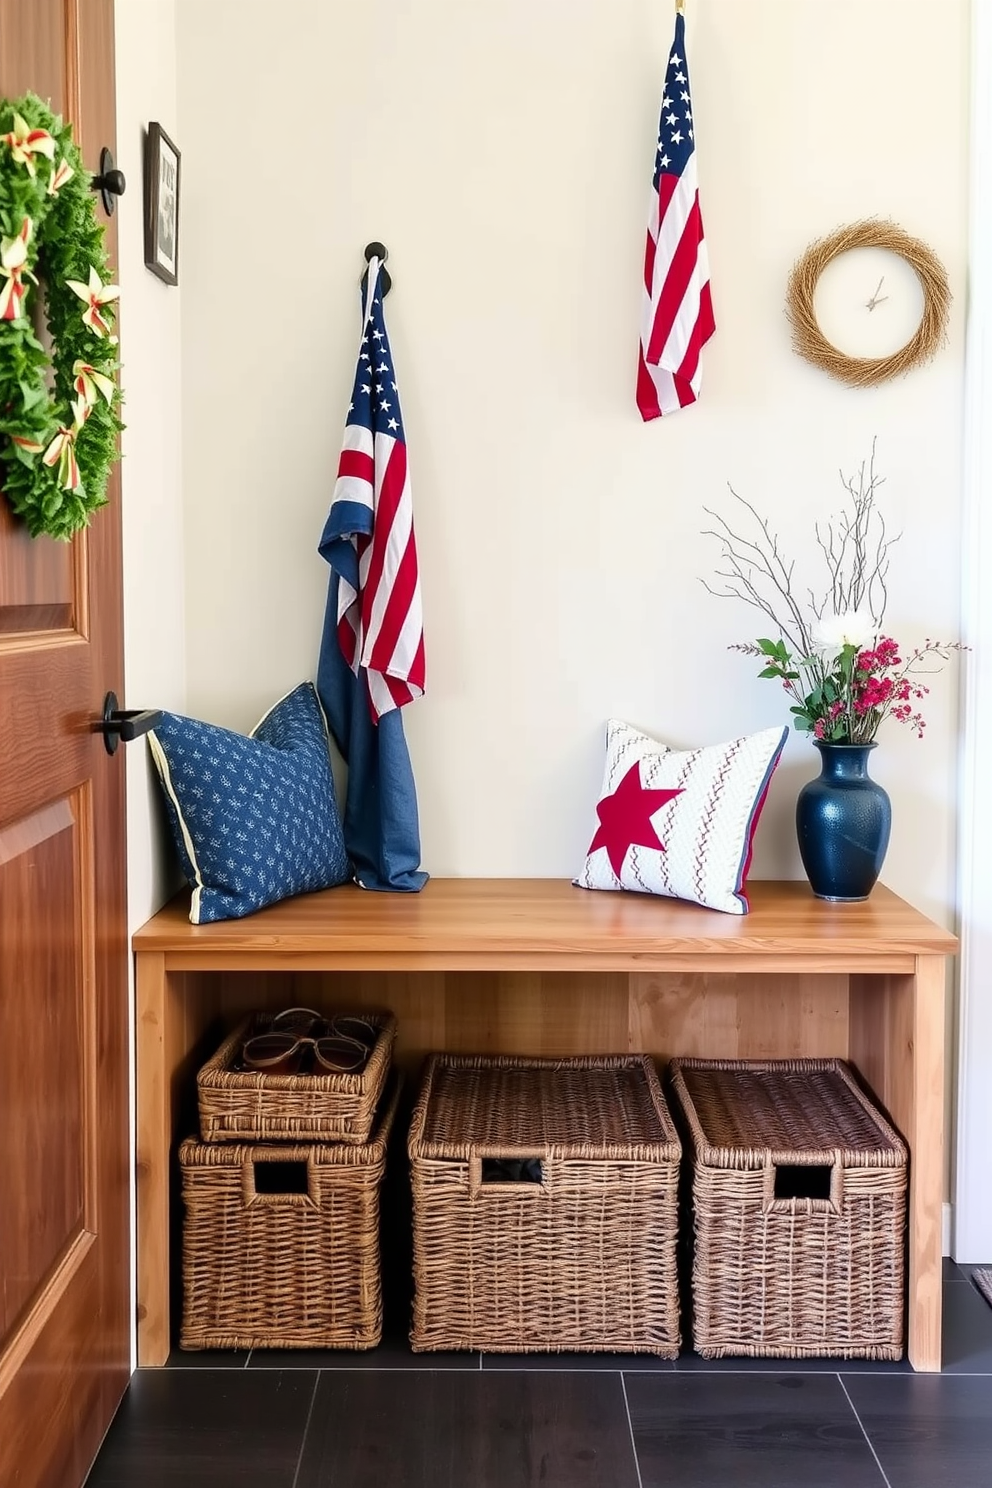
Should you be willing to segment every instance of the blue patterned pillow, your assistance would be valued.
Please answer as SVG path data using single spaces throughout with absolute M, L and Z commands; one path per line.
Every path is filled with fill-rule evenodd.
M 313 686 L 302 684 L 273 707 L 249 737 L 169 712 L 148 738 L 166 798 L 167 810 L 184 872 L 193 887 L 190 920 L 196 924 L 244 916 L 290 895 L 317 890 L 343 882 L 350 875 L 331 772 L 325 723 Z

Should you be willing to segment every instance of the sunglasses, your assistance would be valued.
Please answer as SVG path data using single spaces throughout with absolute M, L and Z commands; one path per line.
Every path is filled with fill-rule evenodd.
M 377 1026 L 368 1019 L 358 1016 L 338 1016 L 327 1020 L 311 1008 L 289 1008 L 275 1015 L 268 1030 L 246 1039 L 241 1052 L 241 1062 L 245 1068 L 272 1074 L 295 1074 L 304 1072 L 357 1073 L 364 1068 L 378 1034 Z

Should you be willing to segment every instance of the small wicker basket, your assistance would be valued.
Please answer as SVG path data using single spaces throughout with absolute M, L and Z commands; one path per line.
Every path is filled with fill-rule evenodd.
M 374 1347 L 381 1338 L 382 1306 L 378 1195 L 385 1168 L 387 1145 L 399 1098 L 399 1078 L 394 1076 L 371 1141 L 366 1145 L 252 1146 L 208 1144 L 189 1137 L 178 1149 L 184 1202 L 182 1348 L 342 1348 L 362 1350 Z M 272 1192 L 268 1178 L 274 1171 L 291 1191 Z
M 898 1359 L 904 1348 L 905 1233 L 907 1188 L 907 1148 L 840 1060 L 716 1061 L 676 1059 L 669 1065 L 674 1111 L 682 1114 L 689 1136 L 693 1231 L 692 1297 L 694 1348 L 705 1358 L 740 1355 L 796 1358 L 826 1356 Z
M 362 1013 L 379 1031 L 364 1068 L 358 1073 L 313 1073 L 290 1075 L 231 1069 L 246 1038 L 269 1029 L 271 1014 L 258 1013 L 243 1022 L 198 1071 L 197 1084 L 201 1137 L 206 1142 L 260 1142 L 275 1141 L 359 1143 L 367 1142 L 389 1070 L 397 1023 L 391 1012 Z
M 414 1204 L 414 1306 L 411 1342 L 414 1350 L 551 1351 L 635 1351 L 675 1357 L 679 1347 L 676 1256 L 679 1143 L 651 1060 L 644 1057 L 537 1059 L 432 1055 L 415 1109 L 409 1138 Z M 491 1163 L 529 1167 L 529 1181 L 492 1181 Z

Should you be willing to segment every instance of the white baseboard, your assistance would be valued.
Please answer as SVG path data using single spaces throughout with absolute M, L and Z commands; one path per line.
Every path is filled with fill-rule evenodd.
M 942 1228 L 941 1232 L 942 1242 L 942 1256 L 951 1256 L 953 1211 L 951 1203 L 945 1202 L 942 1206 Z

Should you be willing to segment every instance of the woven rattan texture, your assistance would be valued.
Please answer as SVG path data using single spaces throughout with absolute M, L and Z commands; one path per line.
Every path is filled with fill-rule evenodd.
M 900 1139 L 854 1083 L 841 1061 L 778 1061 L 771 1064 L 681 1060 L 672 1062 L 680 1070 L 708 1152 L 707 1162 L 743 1167 L 763 1160 L 767 1150 L 814 1155 L 842 1148 L 845 1163 L 884 1166 L 906 1165 L 906 1150 Z
M 231 1070 L 246 1037 L 269 1028 L 271 1015 L 257 1014 L 243 1022 L 198 1072 L 197 1083 L 201 1136 L 205 1142 L 261 1142 L 274 1141 L 367 1143 L 390 1066 L 397 1022 L 391 1013 L 361 1014 L 378 1027 L 378 1036 L 363 1070 L 357 1073 L 315 1073 L 291 1075 Z
M 488 1351 L 624 1351 L 676 1356 L 679 1345 L 676 1257 L 679 1144 L 651 1061 L 640 1057 L 561 1060 L 472 1059 L 435 1055 L 430 1059 L 414 1114 L 409 1143 L 413 1182 L 415 1298 L 411 1342 L 414 1350 L 465 1349 Z M 538 1156 L 542 1163 L 542 1183 L 483 1183 L 483 1157 Z
M 516 1148 L 532 1151 L 550 1149 L 563 1156 L 628 1158 L 643 1153 L 650 1161 L 677 1158 L 678 1139 L 650 1061 L 638 1057 L 606 1056 L 555 1060 L 468 1057 L 444 1059 L 435 1065 L 419 1150 L 437 1157 L 458 1157 L 492 1148 L 494 1154 Z
M 691 1171 L 693 1240 L 692 1292 L 694 1348 L 704 1356 L 837 1357 L 900 1358 L 904 1348 L 905 1235 L 907 1188 L 907 1150 L 881 1114 L 873 1109 L 841 1061 L 796 1061 L 766 1064 L 675 1060 L 670 1068 L 673 1098 L 689 1136 L 687 1159 Z M 803 1164 L 831 1164 L 832 1199 L 774 1198 L 775 1164 Z
M 183 1233 L 183 1311 L 180 1343 L 184 1349 L 231 1348 L 372 1348 L 381 1338 L 382 1306 L 379 1231 L 379 1190 L 385 1167 L 387 1142 L 398 1102 L 398 1080 L 394 1079 L 370 1144 L 255 1146 L 206 1144 L 191 1138 L 181 1143 L 179 1154 L 185 1210 Z M 307 1193 L 277 1194 L 255 1192 L 256 1164 L 268 1162 L 307 1164 Z

